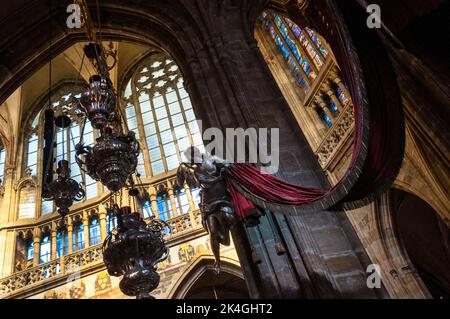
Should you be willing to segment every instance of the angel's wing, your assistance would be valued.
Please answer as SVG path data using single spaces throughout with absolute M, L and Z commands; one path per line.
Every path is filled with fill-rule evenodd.
M 198 188 L 200 185 L 195 175 L 194 170 L 190 165 L 185 163 L 181 163 L 177 171 L 177 182 L 178 186 L 183 187 L 185 181 L 189 187 L 192 188 Z

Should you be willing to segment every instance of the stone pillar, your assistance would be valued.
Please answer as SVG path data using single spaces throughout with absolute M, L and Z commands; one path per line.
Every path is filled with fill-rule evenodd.
M 107 214 L 106 212 L 102 207 L 99 215 L 100 233 L 102 242 L 106 237 L 107 235 L 107 229 L 106 220 Z
M 34 240 L 34 249 L 33 262 L 33 266 L 35 266 L 39 265 L 40 261 L 40 248 L 41 236 L 41 232 L 40 228 L 36 227 L 33 232 Z
M 51 237 L 51 260 L 52 260 L 56 259 L 57 253 L 57 229 L 55 224 L 53 223 L 52 222 Z
M 1 193 L 3 193 L 0 207 L 2 212 L 3 212 L 0 216 L 0 225 L 3 225 L 9 222 L 16 221 L 18 213 L 17 209 L 14 204 L 18 199 L 18 193 L 14 189 L 14 184 L 15 174 L 16 170 L 14 165 L 7 165 L 6 163 L 4 170 L 4 175 L 2 184 L 1 189 Z
M 71 254 L 73 251 L 73 224 L 72 219 L 71 217 L 67 217 L 67 225 L 66 225 L 68 237 L 68 254 Z
M 173 218 L 174 218 L 178 216 L 178 212 L 176 204 L 175 199 L 173 188 L 173 184 L 171 181 L 167 181 L 167 190 L 169 197 L 172 209 L 173 214 Z
M 83 223 L 84 241 L 84 248 L 86 248 L 90 246 L 89 241 L 89 217 L 87 211 L 84 211 L 83 214 Z
M 328 190 L 331 186 L 317 160 L 302 131 L 297 127 L 291 111 L 256 44 L 253 34 L 255 20 L 267 3 L 262 0 L 236 0 L 232 2 L 221 2 L 220 10 L 216 10 L 219 0 L 210 0 L 199 6 L 197 1 L 187 1 L 183 4 L 196 19 L 191 21 L 196 25 L 186 29 L 186 49 L 201 43 L 204 50 L 184 50 L 187 71 L 185 76 L 193 89 L 189 89 L 196 115 L 203 121 L 203 129 L 217 127 L 225 134 L 227 128 L 278 128 L 280 137 L 279 144 L 279 171 L 276 176 L 288 182 Z M 245 278 L 252 278 L 247 282 L 251 296 L 257 298 L 377 298 L 382 292 L 369 289 L 366 284 L 366 268 L 370 261 L 364 251 L 361 244 L 343 212 L 318 209 L 312 212 L 297 211 L 292 217 L 268 212 L 260 218 L 260 224 L 248 229 L 241 224 L 233 230 L 233 238 Z M 286 251 L 277 250 L 276 243 L 278 237 L 283 244 Z M 195 30 L 211 30 L 215 32 L 200 34 Z M 205 81 L 204 74 L 211 74 L 212 69 L 215 73 Z M 248 21 L 243 21 L 242 16 L 249 17 Z
M 195 227 L 197 223 L 196 222 L 194 212 L 196 209 L 192 194 L 190 188 L 186 183 L 185 186 L 184 186 L 188 200 L 189 206 L 189 215 L 192 227 Z
M 152 210 L 155 218 L 158 219 L 159 219 L 159 214 L 157 204 L 157 199 L 156 190 L 154 186 L 150 186 L 149 188 L 149 192 L 151 204 Z

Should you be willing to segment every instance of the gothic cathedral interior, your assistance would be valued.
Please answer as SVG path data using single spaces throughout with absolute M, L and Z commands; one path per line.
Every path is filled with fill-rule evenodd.
M 450 2 L 441 0 L 148 0 L 18 0 L 0 3 L 0 299 L 348 299 L 447 299 L 450 295 L 450 154 L 449 150 L 450 70 L 448 51 L 441 46 L 449 37 Z

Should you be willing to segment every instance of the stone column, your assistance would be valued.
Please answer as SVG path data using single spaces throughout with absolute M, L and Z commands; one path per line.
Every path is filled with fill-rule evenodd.
M 2 199 L 0 207 L 2 212 L 3 212 L 0 216 L 0 224 L 3 225 L 8 222 L 16 221 L 18 213 L 17 209 L 14 204 L 14 203 L 20 199 L 16 198 L 19 194 L 14 189 L 15 170 L 15 166 L 9 165 L 5 163 L 3 182 L 1 187 Z
M 84 244 L 85 242 L 84 248 L 86 248 L 90 246 L 89 243 L 89 217 L 87 211 L 84 211 L 83 214 L 83 224 L 84 240 Z
M 106 237 L 107 235 L 107 229 L 106 220 L 107 214 L 103 207 L 101 209 L 99 215 L 100 233 L 102 242 Z
M 188 200 L 189 206 L 189 215 L 192 227 L 195 227 L 197 223 L 196 222 L 194 212 L 196 209 L 192 194 L 190 188 L 186 183 L 185 186 L 184 186 Z
M 53 223 L 52 222 L 51 239 L 51 260 L 52 260 L 56 259 L 57 253 L 57 229 L 55 224 Z
M 173 218 L 177 217 L 178 216 L 178 212 L 175 200 L 175 198 L 173 190 L 173 185 L 171 181 L 167 181 L 167 190 L 169 197 L 172 209 L 173 214 Z
M 34 240 L 34 249 L 33 262 L 33 266 L 35 266 L 39 265 L 40 261 L 40 248 L 41 236 L 41 232 L 40 228 L 36 227 L 33 232 Z
M 72 219 L 71 217 L 67 217 L 67 225 L 66 225 L 68 237 L 68 254 L 71 254 L 73 251 L 73 226 Z
M 156 190 L 154 186 L 150 186 L 149 188 L 149 192 L 151 204 L 152 210 L 155 218 L 158 219 L 159 219 L 159 214 L 157 204 L 157 197 Z

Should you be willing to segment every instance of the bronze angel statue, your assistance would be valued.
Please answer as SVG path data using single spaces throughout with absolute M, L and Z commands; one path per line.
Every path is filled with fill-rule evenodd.
M 203 227 L 206 229 L 210 236 L 211 247 L 215 258 L 214 268 L 217 273 L 220 271 L 220 243 L 226 246 L 230 245 L 230 229 L 235 225 L 236 221 L 231 199 L 227 189 L 224 170 L 228 164 L 223 160 L 217 157 L 207 154 L 202 154 L 198 148 L 194 147 L 190 147 L 184 153 L 189 162 L 181 163 L 177 172 L 177 186 L 182 187 L 185 181 L 191 189 L 201 187 L 200 196 L 201 200 L 200 207 Z

